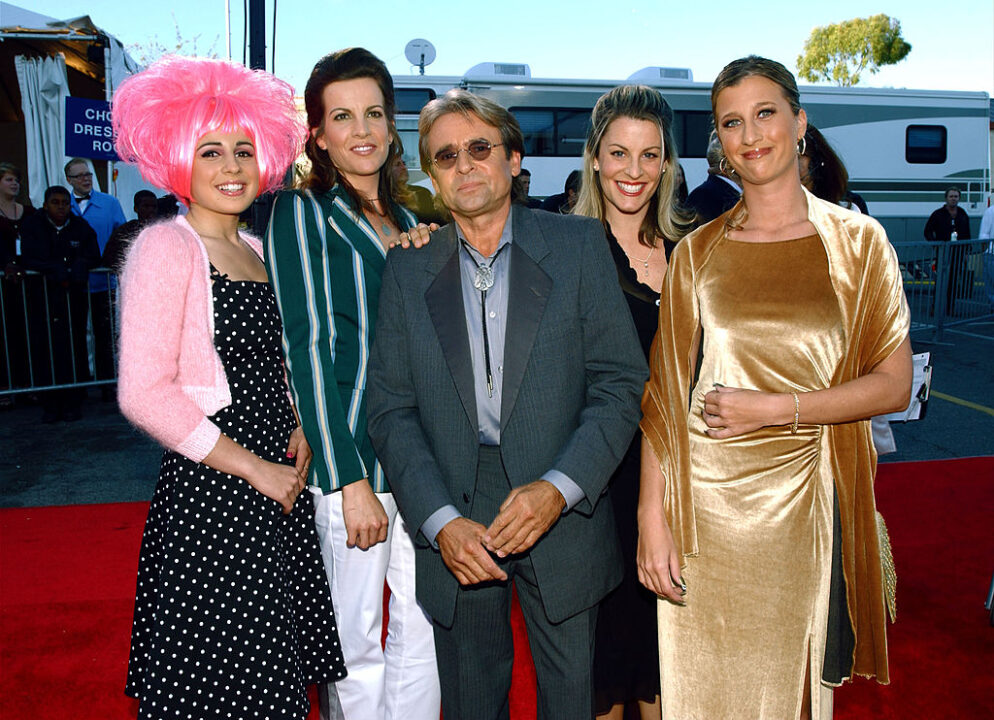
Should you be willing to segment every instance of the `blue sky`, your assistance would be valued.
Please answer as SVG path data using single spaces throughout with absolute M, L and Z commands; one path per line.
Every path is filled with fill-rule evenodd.
M 883 12 L 901 21 L 904 38 L 914 47 L 905 61 L 866 78 L 861 85 L 985 91 L 994 95 L 994 4 L 989 0 L 961 0 L 955 4 L 911 0 L 881 2 L 845 0 L 811 4 L 782 0 L 688 2 L 684 0 L 570 0 L 498 0 L 492 3 L 455 2 L 450 0 L 278 0 L 275 72 L 301 92 L 312 64 L 326 52 L 352 45 L 364 46 L 384 60 L 395 75 L 414 72 L 403 56 L 404 45 L 413 38 L 427 38 L 437 48 L 437 61 L 425 71 L 430 74 L 461 75 L 478 61 L 528 62 L 535 77 L 622 79 L 648 65 L 690 67 L 696 80 L 710 82 L 726 62 L 753 52 L 782 61 L 792 70 L 812 27 Z M 62 19 L 88 14 L 97 25 L 127 44 L 147 42 L 155 36 L 165 46 L 175 42 L 176 28 L 188 40 L 195 38 L 201 55 L 212 47 L 219 56 L 225 55 L 224 0 L 173 0 L 161 3 L 139 3 L 116 0 L 12 0 L 15 4 Z M 233 57 L 240 60 L 244 17 L 241 1 L 231 0 Z M 267 0 L 267 18 L 271 24 L 274 0 Z

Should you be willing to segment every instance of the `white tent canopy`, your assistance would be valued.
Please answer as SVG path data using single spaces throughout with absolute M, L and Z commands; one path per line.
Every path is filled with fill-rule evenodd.
M 43 27 L 50 23 L 58 23 L 56 19 L 39 13 L 4 2 L 0 2 L 0 27 L 22 27 L 26 28 Z
M 68 158 L 65 154 L 65 97 L 70 93 L 65 73 L 67 66 L 89 77 L 103 81 L 104 99 L 110 100 L 116 87 L 129 75 L 140 69 L 119 41 L 93 24 L 88 16 L 62 21 L 0 1 L 0 41 L 30 50 L 15 61 L 23 115 L 28 177 L 32 204 L 40 206 L 45 187 L 57 184 L 67 185 L 63 169 Z M 133 167 L 123 163 L 110 163 L 108 169 L 109 187 L 106 191 L 118 197 L 127 215 L 132 216 L 132 196 L 138 189 L 148 188 L 163 193 L 147 184 Z

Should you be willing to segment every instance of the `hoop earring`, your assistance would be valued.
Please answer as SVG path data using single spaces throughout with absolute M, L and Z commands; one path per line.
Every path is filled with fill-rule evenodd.
M 806 151 L 806 139 L 803 135 L 798 141 L 797 153 L 800 157 L 800 155 L 804 155 Z
M 723 175 L 729 176 L 736 174 L 734 169 L 728 164 L 725 156 L 724 155 L 720 158 L 719 165 L 719 169 Z

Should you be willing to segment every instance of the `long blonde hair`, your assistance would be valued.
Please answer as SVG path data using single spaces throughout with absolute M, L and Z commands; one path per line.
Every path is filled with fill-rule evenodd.
M 599 98 L 592 112 L 592 127 L 584 146 L 582 183 L 574 214 L 597 218 L 606 225 L 605 199 L 594 164 L 607 129 L 614 120 L 624 117 L 652 122 L 658 126 L 664 149 L 664 161 L 670 171 L 664 173 L 652 198 L 639 232 L 639 242 L 648 247 L 656 247 L 656 237 L 675 242 L 688 232 L 692 220 L 675 199 L 676 174 L 673 170 L 678 166 L 679 158 L 672 130 L 673 112 L 658 90 L 642 85 L 622 85 L 614 88 Z

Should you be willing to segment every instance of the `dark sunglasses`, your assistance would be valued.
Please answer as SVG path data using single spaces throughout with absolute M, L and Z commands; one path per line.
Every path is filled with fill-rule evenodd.
M 481 162 L 486 160 L 490 155 L 493 148 L 500 147 L 504 143 L 499 143 L 493 144 L 485 140 L 477 140 L 469 143 L 466 148 L 459 148 L 455 149 L 449 148 L 444 149 L 435 154 L 433 162 L 436 167 L 443 170 L 451 169 L 456 163 L 460 152 L 466 152 L 475 161 Z

